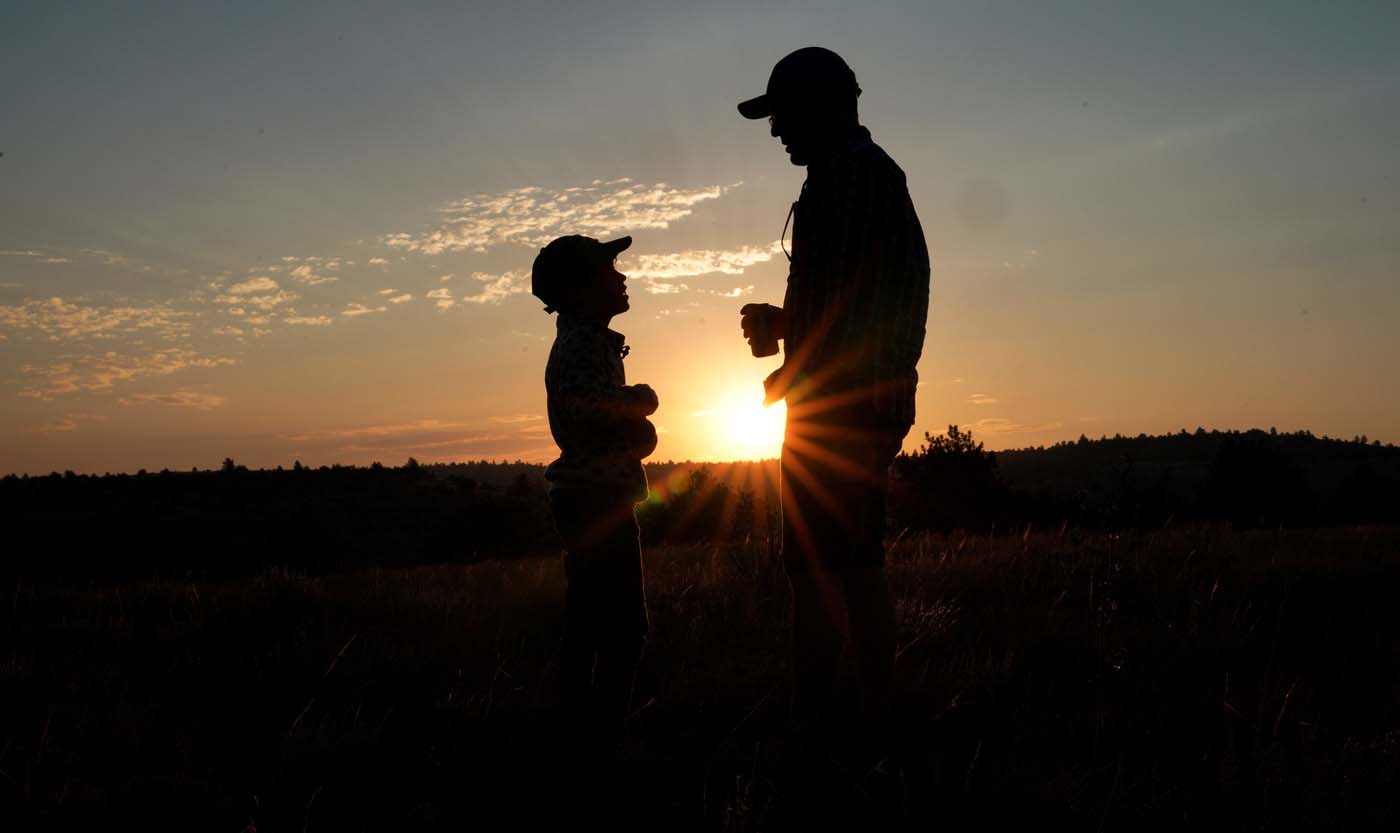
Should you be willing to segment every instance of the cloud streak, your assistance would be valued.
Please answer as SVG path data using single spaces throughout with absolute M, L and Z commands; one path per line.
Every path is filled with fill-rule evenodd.
M 495 246 L 510 244 L 537 247 L 562 234 L 571 233 L 603 238 L 614 237 L 641 229 L 662 229 L 690 215 L 698 203 L 719 198 L 726 190 L 719 185 L 680 189 L 663 182 L 643 184 L 624 178 L 605 182 L 597 179 L 588 185 L 556 190 L 535 186 L 523 187 L 496 194 L 481 194 L 455 201 L 442 208 L 443 222 L 427 231 L 390 233 L 382 239 L 385 244 L 404 251 L 428 255 L 462 251 L 484 252 Z
M 780 242 L 776 241 L 768 245 L 748 246 L 727 250 L 689 250 L 675 253 L 635 255 L 625 261 L 621 270 L 630 277 L 664 280 L 714 274 L 739 275 L 755 264 L 767 262 L 782 250 Z
M 207 393 L 185 389 L 179 389 L 166 393 L 142 393 L 118 399 L 121 405 L 128 406 L 152 404 L 200 410 L 212 410 L 222 407 L 226 401 L 225 395 Z
M 1037 424 L 1028 424 L 1016 423 L 1006 418 L 987 418 L 976 421 L 974 427 L 978 433 L 997 435 L 1037 433 L 1057 429 L 1063 426 L 1063 421 L 1056 421 Z
M 180 311 L 167 304 L 156 304 L 144 307 L 128 306 L 87 306 L 65 301 L 58 296 L 42 300 L 29 300 L 17 305 L 0 305 L 0 329 L 32 330 L 54 339 L 106 339 L 125 334 L 152 332 L 167 340 L 183 338 L 189 335 L 191 312 Z
M 216 296 L 214 301 L 231 306 L 228 311 L 231 315 L 242 316 L 246 310 L 245 306 L 255 308 L 265 313 L 282 304 L 297 300 L 300 295 L 281 288 L 275 279 L 264 276 L 258 276 L 232 285 L 222 294 Z
M 329 326 L 332 322 L 332 318 L 322 315 L 312 316 L 288 315 L 282 319 L 283 323 L 290 325 L 311 326 Z
M 491 426 L 435 419 L 423 419 L 410 422 L 382 424 L 309 431 L 283 436 L 288 441 L 328 447 L 341 454 L 352 455 L 393 453 L 420 456 L 429 455 L 436 459 L 452 459 L 467 456 L 496 456 L 526 459 L 545 459 L 557 453 L 545 434 L 547 426 L 541 414 L 517 414 L 490 418 Z
M 301 257 L 282 257 L 283 262 L 297 265 L 291 266 L 288 274 L 294 280 L 304 285 L 313 286 L 337 281 L 339 277 L 325 273 L 339 270 L 342 265 L 354 265 L 354 261 L 335 257 L 328 258 L 315 256 Z
M 111 390 L 115 385 L 143 378 L 166 376 L 188 368 L 225 366 L 238 363 L 234 358 L 205 356 L 184 348 L 169 348 L 131 355 L 109 351 L 105 353 L 62 360 L 45 365 L 24 364 L 20 369 L 23 380 L 18 396 L 48 401 L 57 396 L 83 392 L 99 392 Z
M 495 275 L 479 272 L 473 273 L 472 278 L 484 284 L 482 290 L 476 294 L 462 297 L 460 302 L 475 304 L 499 304 L 512 295 L 528 292 L 529 274 L 522 271 L 511 271 L 499 275 Z

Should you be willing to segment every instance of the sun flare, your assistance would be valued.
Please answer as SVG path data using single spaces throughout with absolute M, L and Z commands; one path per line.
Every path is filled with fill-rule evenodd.
M 748 460 L 775 458 L 779 455 L 783 436 L 786 410 L 784 402 L 779 402 L 769 407 L 764 407 L 760 397 L 734 394 L 722 398 L 718 405 L 695 414 L 708 422 L 713 457 L 717 459 Z

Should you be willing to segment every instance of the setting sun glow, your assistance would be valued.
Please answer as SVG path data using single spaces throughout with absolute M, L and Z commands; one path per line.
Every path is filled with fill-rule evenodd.
M 765 459 L 778 457 L 782 442 L 786 409 L 783 401 L 765 408 L 758 396 L 733 394 L 722 398 L 718 404 L 694 414 L 709 422 L 712 456 L 716 459 Z

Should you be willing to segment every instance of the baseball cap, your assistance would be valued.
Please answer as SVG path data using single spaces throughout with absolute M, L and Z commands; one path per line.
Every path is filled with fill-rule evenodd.
M 861 92 L 853 72 L 841 57 L 831 50 L 820 47 L 812 46 L 799 49 L 787 55 L 774 66 L 764 94 L 741 102 L 738 106 L 739 113 L 749 119 L 761 119 L 772 115 L 774 102 L 809 99 L 816 95 L 837 96 L 843 95 L 858 96 Z
M 632 239 L 629 235 L 603 243 L 589 236 L 570 235 L 557 238 L 542 248 L 533 263 L 531 277 L 531 293 L 546 303 L 545 312 L 556 312 L 555 305 L 570 282 L 577 281 L 581 274 L 586 274 L 599 264 L 609 263 L 622 251 L 631 246 Z

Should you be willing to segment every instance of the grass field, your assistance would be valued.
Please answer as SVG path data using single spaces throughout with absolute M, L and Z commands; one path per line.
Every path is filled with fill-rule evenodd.
M 0 735 L 0 791 L 15 829 L 132 818 L 145 826 L 201 830 L 493 829 L 484 820 L 505 817 L 520 829 L 584 813 L 666 829 L 762 830 L 853 816 L 954 829 L 1016 821 L 1067 822 L 1075 829 L 1393 829 L 1400 772 L 1400 530 L 1376 528 L 1248 532 L 1194 527 L 1116 534 L 1053 530 L 1014 534 L 909 536 L 892 544 L 889 564 L 900 616 L 895 745 L 876 757 L 855 736 L 794 723 L 786 709 L 786 586 L 768 542 L 729 548 L 673 548 L 645 553 L 653 626 L 620 761 L 579 763 L 559 752 L 554 663 L 563 587 L 558 559 L 369 571 L 312 577 L 276 573 L 229 583 L 158 581 L 79 589 L 17 582 L 6 592 L 0 675 L 5 704 Z

